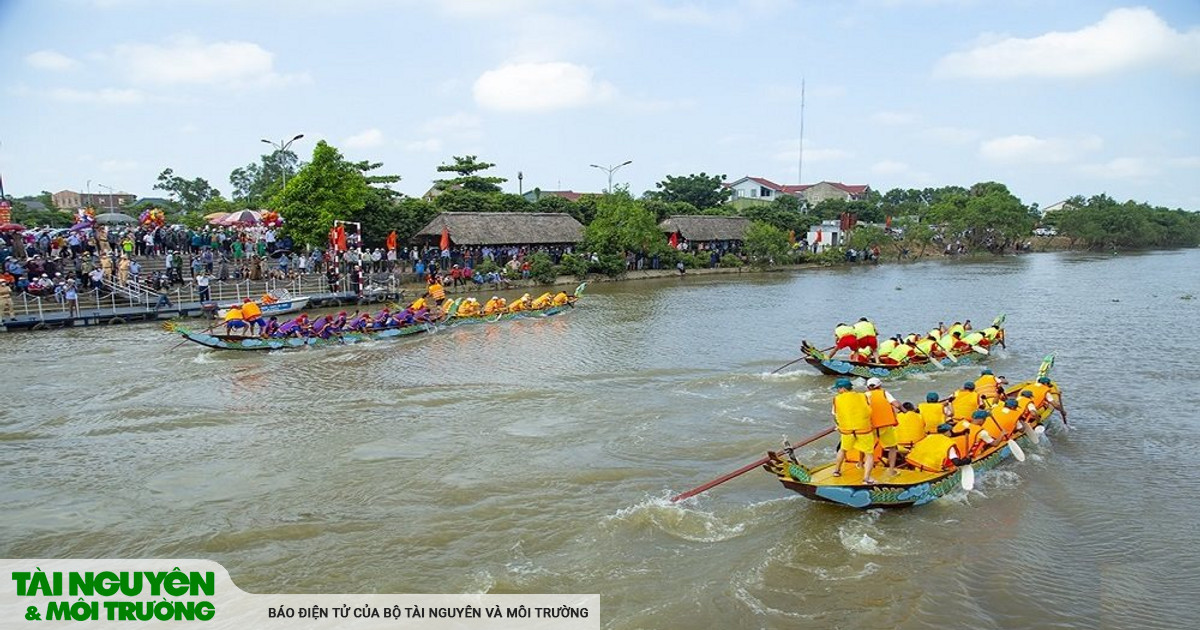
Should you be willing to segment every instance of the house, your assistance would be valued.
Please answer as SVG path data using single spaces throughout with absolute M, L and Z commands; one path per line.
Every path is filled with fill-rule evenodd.
M 751 220 L 744 217 L 703 215 L 680 215 L 669 217 L 659 224 L 659 229 L 666 234 L 673 245 L 681 241 L 688 243 L 690 248 L 707 249 L 727 249 L 731 246 L 737 247 L 744 241 L 746 232 L 751 224 Z
M 124 206 L 133 203 L 136 199 L 136 195 L 124 192 L 110 193 L 82 193 L 70 190 L 63 190 L 52 194 L 52 202 L 58 209 L 66 211 L 73 211 L 83 207 L 91 207 L 100 210 L 118 210 Z
M 832 247 L 840 247 L 845 245 L 848 233 L 842 229 L 842 222 L 836 219 L 829 219 L 809 228 L 806 237 L 807 242 L 814 252 L 820 252 Z
M 724 183 L 723 186 L 731 191 L 730 203 L 739 208 L 762 203 L 770 203 L 783 194 L 800 198 L 809 207 L 829 199 L 842 199 L 848 201 L 865 199 L 870 188 L 866 185 L 848 185 L 836 182 L 823 181 L 816 184 L 804 185 L 782 185 L 764 178 L 747 176 L 730 183 Z
M 583 225 L 568 214 L 520 212 L 516 213 L 462 212 L 442 212 L 414 235 L 413 240 L 421 244 L 438 246 L 444 230 L 448 232 L 451 243 L 456 246 L 548 245 L 576 245 L 583 240 Z
M 1065 200 L 1043 207 L 1040 210 L 1042 216 L 1044 217 L 1050 213 L 1065 210 L 1075 209 L 1076 207 L 1067 200 Z
M 568 190 L 562 191 L 548 191 L 535 188 L 535 189 L 522 194 L 523 199 L 535 204 L 540 198 L 555 197 L 562 198 L 572 202 L 577 201 L 585 195 L 591 195 L 597 193 L 582 193 Z

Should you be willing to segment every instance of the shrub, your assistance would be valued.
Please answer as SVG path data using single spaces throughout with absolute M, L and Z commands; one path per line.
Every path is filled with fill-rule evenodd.
M 588 272 L 588 261 L 581 256 L 574 254 L 564 254 L 561 259 L 558 268 L 558 273 L 565 275 L 571 275 L 583 280 Z
M 726 254 L 721 257 L 718 264 L 722 268 L 738 268 L 743 266 L 743 262 L 740 257 L 734 254 Z
M 531 255 L 528 259 L 530 266 L 530 275 L 537 283 L 548 284 L 553 283 L 557 277 L 555 267 L 550 258 L 545 252 L 538 252 Z

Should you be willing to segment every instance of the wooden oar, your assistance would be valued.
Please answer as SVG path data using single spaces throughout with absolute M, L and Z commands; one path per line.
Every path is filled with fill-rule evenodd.
M 763 465 L 770 461 L 770 455 L 743 467 L 674 497 L 669 500 L 673 503 L 689 498 L 737 477 Z M 834 432 L 837 427 L 832 427 L 790 446 L 794 449 L 811 443 Z
M 933 365 L 938 369 L 943 371 L 947 369 L 941 362 L 930 355 L 920 350 L 920 348 L 915 344 L 912 345 L 914 351 L 926 357 L 929 363 Z
M 806 358 L 805 356 L 801 356 L 801 357 L 789 362 L 773 371 L 769 374 L 775 374 L 788 367 Z
M 975 483 L 975 472 L 973 466 L 970 464 L 966 464 L 961 469 L 961 475 L 960 480 L 962 488 L 968 492 L 974 489 Z

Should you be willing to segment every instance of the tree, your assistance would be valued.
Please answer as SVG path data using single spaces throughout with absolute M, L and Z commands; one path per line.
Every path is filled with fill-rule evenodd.
M 669 203 L 674 202 L 685 202 L 700 210 L 721 205 L 729 199 L 731 191 L 723 186 L 725 175 L 709 176 L 704 172 L 687 176 L 667 176 L 666 179 L 655 184 L 657 191 L 646 195 L 653 199 Z
M 584 246 L 587 251 L 592 251 L 605 255 L 621 255 L 630 251 L 648 254 L 665 252 L 669 247 L 654 214 L 626 193 L 619 192 L 599 198 L 595 219 L 584 229 Z
M 784 260 L 790 249 L 790 245 L 787 233 L 774 226 L 762 221 L 754 221 L 747 229 L 744 240 L 744 250 L 749 257 L 752 265 L 766 267 Z
M 458 177 L 447 179 L 435 180 L 435 184 L 439 190 L 446 191 L 458 188 L 479 193 L 498 193 L 501 189 L 498 185 L 508 180 L 505 178 L 480 176 L 478 172 L 492 168 L 496 164 L 477 161 L 477 156 L 473 155 L 466 156 L 453 156 L 455 163 L 450 165 L 441 165 L 437 167 L 437 172 L 448 172 L 457 173 Z
M 206 201 L 220 196 L 220 192 L 203 179 L 198 177 L 189 181 L 174 174 L 173 169 L 167 167 L 158 177 L 153 189 L 165 191 L 181 208 L 185 212 L 198 212 Z
M 233 186 L 232 199 L 251 207 L 258 208 L 267 206 L 270 198 L 282 189 L 284 181 L 295 176 L 299 165 L 299 158 L 290 149 L 286 151 L 276 151 L 261 156 L 260 161 L 233 170 L 230 175 L 230 182 Z
M 700 210 L 695 206 L 690 203 L 682 201 L 675 201 L 671 202 L 665 201 L 653 197 L 643 201 L 643 206 L 655 214 L 657 220 L 660 222 L 671 216 L 692 215 L 700 214 Z
M 365 208 L 370 193 L 370 187 L 359 165 L 345 160 L 339 151 L 324 141 L 320 141 L 314 149 L 311 162 L 304 166 L 277 197 L 279 210 L 284 219 L 287 233 L 291 235 L 296 243 L 317 246 L 325 245 L 334 220 L 346 220 Z

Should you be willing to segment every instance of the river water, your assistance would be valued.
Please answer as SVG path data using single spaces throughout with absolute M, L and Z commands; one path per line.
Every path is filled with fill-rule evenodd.
M 463 327 L 424 336 L 337 348 L 263 354 L 208 351 L 144 325 L 2 335 L 0 427 L 0 557 L 197 557 L 222 562 L 241 589 L 259 593 L 600 593 L 605 628 L 973 627 L 1112 628 L 1195 627 L 1200 618 L 1200 474 L 1195 466 L 1200 390 L 1190 366 L 1200 352 L 1200 250 L 1110 256 L 1060 253 L 994 259 L 592 284 L 578 308 L 562 317 Z M 833 324 L 868 314 L 884 332 L 926 330 L 938 322 L 970 317 L 979 328 L 1004 311 L 1010 346 L 988 364 L 1014 381 L 1033 375 L 1045 353 L 1054 352 L 1071 426 L 1017 462 L 980 477 L 977 487 L 917 509 L 862 512 L 807 501 L 757 469 L 678 506 L 667 498 L 758 459 L 786 434 L 795 440 L 828 427 L 831 381 L 800 363 L 779 376 L 768 373 L 797 355 L 802 337 L 827 346 Z M 917 401 L 929 390 L 948 393 L 979 368 L 963 366 L 890 384 L 899 399 Z M 834 441 L 829 437 L 801 453 L 810 462 L 832 457 Z

